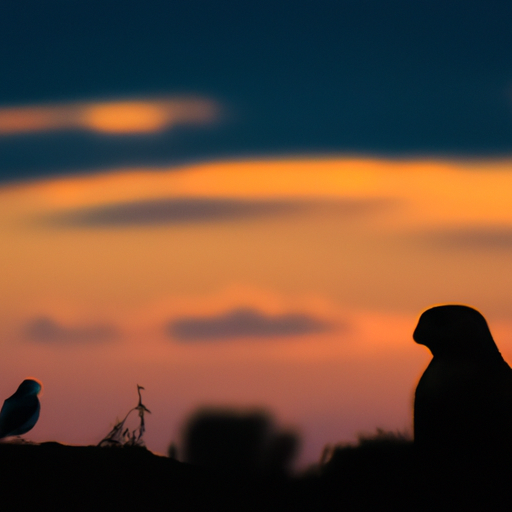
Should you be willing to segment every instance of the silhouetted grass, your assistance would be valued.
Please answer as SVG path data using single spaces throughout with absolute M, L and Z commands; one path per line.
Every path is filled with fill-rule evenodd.
M 145 424 L 144 415 L 151 412 L 142 404 L 141 393 L 144 388 L 137 384 L 137 390 L 139 398 L 138 405 L 130 410 L 126 415 L 123 420 L 117 421 L 112 429 L 98 444 L 98 446 L 144 446 L 144 442 L 142 438 L 145 431 Z M 125 427 L 125 423 L 130 415 L 134 411 L 138 411 L 139 421 L 139 426 L 132 430 Z
M 324 449 L 320 461 L 320 470 L 323 472 L 331 470 L 348 458 L 354 453 L 373 453 L 382 455 L 396 453 L 403 450 L 409 449 L 412 443 L 412 439 L 407 433 L 398 431 L 387 431 L 378 427 L 375 433 L 360 433 L 357 437 L 357 444 L 341 444 L 333 446 L 327 444 Z

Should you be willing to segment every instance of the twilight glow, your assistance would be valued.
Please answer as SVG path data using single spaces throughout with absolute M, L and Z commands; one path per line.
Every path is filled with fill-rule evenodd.
M 145 402 L 153 413 L 148 419 L 147 447 L 163 454 L 171 440 L 178 440 L 181 422 L 200 404 L 269 408 L 281 423 L 300 430 L 304 444 L 302 463 L 316 461 L 324 444 L 353 439 L 358 432 L 381 428 L 410 430 L 412 395 L 417 380 L 429 359 L 429 353 L 411 340 L 418 313 L 437 302 L 469 303 L 483 312 L 505 357 L 512 360 L 512 324 L 508 319 L 512 281 L 508 269 L 512 244 L 511 161 L 461 161 L 299 157 L 279 159 L 220 161 L 176 168 L 115 169 L 98 175 L 54 178 L 0 187 L 0 263 L 5 270 L 0 305 L 0 335 L 3 341 L 1 394 L 9 393 L 10 384 L 33 374 L 45 384 L 40 420 L 31 433 L 31 439 L 79 443 L 96 443 L 109 429 L 113 421 L 134 405 L 136 384 L 145 385 Z

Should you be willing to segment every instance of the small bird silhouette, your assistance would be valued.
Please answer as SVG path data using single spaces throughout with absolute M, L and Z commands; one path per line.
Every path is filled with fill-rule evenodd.
M 21 435 L 32 429 L 35 425 L 39 417 L 40 411 L 40 403 L 37 395 L 41 391 L 42 387 L 38 381 L 31 379 L 26 379 L 20 385 L 15 393 L 10 397 L 6 399 L 0 412 L 0 438 Z
M 443 305 L 426 310 L 421 316 L 413 335 L 414 341 L 428 347 L 433 354 L 433 358 L 417 385 L 414 407 L 414 432 L 415 444 L 426 451 L 437 450 L 445 456 L 452 455 L 458 459 L 462 456 L 481 457 L 495 457 L 502 453 L 512 454 L 512 370 L 504 360 L 493 339 L 485 318 L 475 309 L 461 305 Z

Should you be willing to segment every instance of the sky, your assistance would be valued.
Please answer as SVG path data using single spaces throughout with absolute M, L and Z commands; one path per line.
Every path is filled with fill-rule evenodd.
M 9 397 L 26 376 L 43 381 L 41 419 L 27 436 L 34 441 L 54 440 L 75 444 L 97 443 L 137 401 L 137 384 L 144 386 L 143 400 L 152 413 L 147 420 L 146 445 L 163 454 L 171 441 L 180 441 L 182 423 L 203 405 L 270 410 L 279 426 L 296 430 L 302 437 L 301 465 L 317 461 L 325 443 L 347 442 L 376 428 L 411 431 L 414 386 L 431 357 L 427 349 L 414 344 L 411 336 L 420 312 L 437 303 L 463 303 L 482 311 L 505 358 L 512 362 L 511 275 L 508 269 L 512 247 L 512 68 L 511 3 L 503 1 L 294 1 L 246 3 L 193 1 L 89 2 L 56 1 L 5 3 L 0 11 L 0 71 L 0 291 L 0 396 Z

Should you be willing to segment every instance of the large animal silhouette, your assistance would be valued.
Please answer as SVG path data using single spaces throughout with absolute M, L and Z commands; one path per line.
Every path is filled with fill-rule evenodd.
M 15 393 L 10 397 L 5 400 L 0 413 L 0 438 L 21 435 L 32 429 L 38 420 L 40 411 L 40 403 L 37 396 L 41 389 L 41 384 L 35 380 L 31 379 L 26 379 L 20 385 Z
M 433 354 L 433 358 L 417 385 L 414 407 L 414 443 L 426 453 L 441 453 L 448 458 L 451 454 L 457 458 L 495 458 L 502 455 L 510 457 L 512 450 L 512 370 L 504 360 L 493 339 L 485 318 L 475 309 L 461 305 L 443 305 L 426 310 L 421 316 L 413 335 L 414 341 L 428 347 Z

